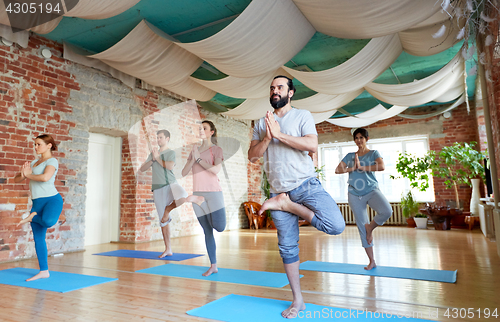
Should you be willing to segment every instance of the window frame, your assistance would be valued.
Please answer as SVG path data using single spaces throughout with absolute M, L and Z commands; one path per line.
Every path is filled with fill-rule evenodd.
M 405 136 L 386 138 L 369 139 L 367 145 L 371 151 L 371 146 L 386 143 L 401 143 L 401 147 L 403 151 L 407 151 L 407 143 L 423 142 L 426 150 L 425 152 L 429 151 L 429 135 L 415 135 L 413 136 Z M 342 152 L 343 148 L 356 146 L 354 141 L 346 141 L 340 142 L 336 141 L 334 142 L 318 144 L 318 166 L 330 169 L 332 172 L 332 168 L 327 167 L 325 159 L 325 149 L 336 149 L 338 152 L 338 160 L 340 162 L 346 153 Z M 429 187 L 425 193 L 419 192 L 415 189 L 411 189 L 415 194 L 418 201 L 423 203 L 428 202 L 435 202 L 435 195 L 432 175 L 430 176 Z M 404 193 L 410 190 L 410 183 L 408 179 L 403 178 L 404 184 L 403 193 Z M 386 196 L 389 202 L 400 202 L 400 196 L 391 195 L 393 196 Z M 340 184 L 340 191 L 347 191 L 347 180 L 343 180 L 346 181 Z M 345 199 L 341 198 L 335 199 L 339 203 L 347 203 L 347 193 Z M 326 180 L 327 176 L 325 176 L 325 180 L 321 179 L 321 181 L 327 191 L 326 187 L 328 186 Z M 338 163 L 333 165 L 333 170 L 337 167 Z M 340 176 L 347 176 L 347 174 L 337 175 Z M 390 174 L 397 175 L 397 172 Z M 397 154 L 402 153 L 399 150 Z M 410 150 L 409 153 L 413 153 Z

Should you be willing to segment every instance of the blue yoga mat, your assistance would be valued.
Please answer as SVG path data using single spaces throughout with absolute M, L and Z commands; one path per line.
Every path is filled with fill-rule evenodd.
M 281 312 L 289 307 L 291 302 L 273 299 L 254 297 L 231 294 L 198 308 L 186 312 L 188 315 L 222 321 L 249 322 L 281 322 L 285 321 L 281 315 Z M 392 320 L 400 318 L 406 321 L 430 321 L 423 318 L 438 318 L 436 309 L 432 309 L 428 311 L 400 313 L 399 317 L 391 312 L 381 311 L 372 312 L 365 310 L 346 309 L 312 304 L 306 304 L 306 310 L 299 312 L 297 317 L 297 321 L 329 321 L 333 320 L 346 321 L 376 321 L 380 319 Z
M 117 280 L 116 278 L 110 278 L 87 275 L 69 273 L 53 271 L 49 271 L 51 277 L 28 282 L 24 281 L 40 272 L 38 269 L 33 269 L 17 267 L 15 268 L 0 270 L 0 284 L 18 286 L 64 293 L 84 288 Z
M 137 271 L 137 273 L 145 273 L 166 276 L 187 278 L 194 279 L 232 283 L 248 285 L 272 287 L 280 288 L 288 285 L 288 280 L 285 273 L 279 273 L 259 271 L 241 270 L 236 269 L 218 268 L 218 273 L 206 277 L 201 275 L 209 268 L 207 267 L 195 266 L 176 264 L 166 264 Z
M 107 252 L 92 254 L 95 255 L 105 256 L 120 257 L 132 258 L 151 259 L 157 260 L 176 261 L 180 261 L 198 257 L 204 255 L 197 254 L 193 254 L 175 253 L 171 256 L 167 256 L 163 258 L 159 258 L 157 257 L 163 253 L 161 252 L 144 251 L 132 250 L 121 249 L 119 250 L 111 251 Z
M 442 270 L 422 269 L 411 268 L 391 267 L 378 266 L 369 271 L 364 269 L 365 265 L 338 263 L 311 261 L 307 261 L 300 264 L 300 269 L 304 270 L 326 272 L 374 276 L 398 278 L 432 281 L 452 283 L 456 283 L 457 274 L 457 270 L 453 271 Z

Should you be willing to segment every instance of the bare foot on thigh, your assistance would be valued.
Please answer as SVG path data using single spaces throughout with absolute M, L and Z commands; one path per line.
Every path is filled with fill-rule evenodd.
M 163 258 L 167 256 L 171 256 L 173 255 L 173 251 L 172 253 L 171 249 L 167 249 L 169 250 L 165 250 L 162 254 L 157 257 L 162 258 Z
M 292 202 L 289 197 L 286 193 L 282 193 L 278 195 L 265 201 L 258 213 L 259 216 L 267 210 L 282 210 L 286 207 L 287 203 L 288 203 Z
M 34 212 L 32 213 L 27 217 L 26 218 L 21 220 L 17 225 L 18 226 L 20 226 L 26 223 L 31 222 L 33 218 L 33 217 L 38 213 Z
M 306 307 L 304 303 L 303 302 L 299 303 L 292 302 L 292 303 L 289 308 L 288 308 L 281 313 L 282 317 L 290 319 L 291 318 L 296 318 L 298 314 L 298 312 L 305 310 Z
M 363 268 L 366 270 L 370 270 L 376 267 L 377 266 L 375 262 L 376 261 L 370 261 L 369 265 L 368 265 L 365 267 Z
M 373 241 L 373 236 L 372 234 L 373 230 L 370 225 L 371 224 L 365 224 L 366 234 L 366 239 L 369 245 L 371 245 Z
M 206 272 L 201 275 L 203 276 L 210 276 L 212 274 L 218 273 L 218 270 L 216 264 L 212 265 L 211 266 Z
M 161 225 L 162 227 L 168 224 L 171 220 L 169 216 L 169 212 L 165 211 L 165 212 L 161 220 Z
M 198 205 L 199 207 L 205 200 L 205 198 L 201 196 L 193 195 L 192 195 L 188 197 L 187 196 L 186 201 L 189 202 L 194 203 Z
M 43 270 L 45 271 L 41 271 L 36 275 L 26 280 L 27 282 L 32 281 L 39 279 L 42 279 L 50 277 L 50 275 L 48 270 Z

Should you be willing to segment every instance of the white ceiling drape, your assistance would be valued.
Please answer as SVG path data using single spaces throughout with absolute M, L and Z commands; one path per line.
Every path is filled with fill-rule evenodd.
M 360 89 L 355 91 L 343 94 L 336 95 L 316 94 L 308 98 L 297 100 L 292 100 L 292 105 L 297 108 L 305 109 L 309 110 L 318 121 L 317 123 L 323 121 L 333 115 L 337 110 L 339 108 L 350 102 L 362 93 L 364 89 Z M 237 107 L 221 114 L 236 118 L 253 120 L 258 119 L 265 115 L 265 112 L 273 110 L 270 104 L 268 97 L 257 99 L 248 99 Z M 319 120 L 322 116 L 324 119 Z
M 229 111 L 221 113 L 224 115 L 235 118 L 240 119 L 246 119 L 253 120 L 258 119 L 264 116 L 267 111 L 272 111 L 273 109 L 270 104 L 270 100 L 266 97 L 267 98 L 253 99 L 248 99 L 235 108 Z
M 111 17 L 118 15 L 136 5 L 136 4 L 142 0 L 101 0 L 97 1 L 93 0 L 79 0 L 75 7 L 65 14 L 64 16 L 72 17 L 76 17 L 86 19 L 103 19 Z
M 183 96 L 186 96 L 204 101 L 212 98 L 216 93 L 204 87 L 189 79 L 191 74 L 201 65 L 202 61 L 200 58 L 190 53 L 178 46 L 164 35 L 158 33 L 157 29 L 152 30 L 147 22 L 142 21 L 126 36 L 115 45 L 103 52 L 88 56 L 91 58 L 97 59 L 120 71 L 144 80 L 152 85 L 164 88 Z
M 274 77 L 278 75 L 283 75 L 293 77 L 283 70 L 283 68 L 279 68 L 278 70 L 258 76 L 249 78 L 245 78 L 229 76 L 219 80 L 209 81 L 192 78 L 195 82 L 221 94 L 236 98 L 246 98 L 251 99 L 268 97 L 270 92 L 270 85 Z
M 402 47 L 399 38 L 397 34 L 372 39 L 363 49 L 350 59 L 342 64 L 333 68 L 327 70 L 315 72 L 304 72 L 295 70 L 287 67 L 283 67 L 286 71 L 305 85 L 317 92 L 325 94 L 339 94 L 357 90 L 372 81 L 385 71 L 399 56 L 402 52 Z
M 381 120 L 387 119 L 399 114 L 408 108 L 407 106 L 394 106 L 389 109 L 387 109 L 380 104 L 371 109 L 365 112 L 359 114 L 355 116 L 350 116 L 341 118 L 327 119 L 328 122 L 335 125 L 343 127 L 361 127 L 370 125 L 377 122 Z
M 429 18 L 441 9 L 440 5 L 441 1 L 431 0 L 386 0 L 382 1 L 366 0 L 294 0 L 297 6 L 315 28 L 318 31 L 334 37 L 344 38 L 365 39 L 379 37 L 396 33 L 409 28 Z
M 409 119 L 423 119 L 436 116 L 449 111 L 455 108 L 465 102 L 465 97 L 466 97 L 465 93 L 460 96 L 461 97 L 448 107 L 444 109 L 431 113 L 423 115 L 414 115 L 402 114 L 398 114 L 398 116 Z
M 316 94 L 310 97 L 304 99 L 296 100 L 292 100 L 292 105 L 297 108 L 310 110 L 310 112 L 321 113 L 329 111 L 335 111 L 339 108 L 347 104 L 353 100 L 363 92 L 363 88 L 352 92 L 336 95 Z
M 246 100 L 237 107 L 223 114 L 242 119 L 258 119 L 271 109 L 269 102 L 269 86 L 273 77 L 279 74 L 289 75 L 318 93 L 306 99 L 292 101 L 292 106 L 309 110 L 317 122 L 325 120 L 366 90 L 377 99 L 396 106 L 385 112 L 378 108 L 372 111 L 384 116 L 391 115 L 400 107 L 420 105 L 432 101 L 445 102 L 457 98 L 464 92 L 465 86 L 463 77 L 464 63 L 459 54 L 447 65 L 431 76 L 411 83 L 395 85 L 379 84 L 372 82 L 392 65 L 403 51 L 413 55 L 423 56 L 436 54 L 453 46 L 457 41 L 457 33 L 463 25 L 441 9 L 441 1 L 431 0 L 387 0 L 382 2 L 370 0 L 253 0 L 235 20 L 213 36 L 191 43 L 182 43 L 143 20 L 131 32 L 115 45 L 102 52 L 85 56 L 93 64 L 99 61 L 110 67 L 106 69 L 125 80 L 124 74 L 139 78 L 152 85 L 163 88 L 185 97 L 207 102 L 217 93 Z M 362 39 L 373 38 L 362 50 L 343 64 L 327 70 L 312 72 L 304 72 L 283 66 L 289 61 L 305 46 L 316 31 L 335 37 Z M 65 15 L 87 19 L 101 19 L 117 15 L 137 4 L 140 0 L 102 0 L 98 2 L 87 0 L 81 1 Z M 229 76 L 219 80 L 209 81 L 197 79 L 191 76 L 204 60 Z M 42 33 L 56 25 L 58 21 L 53 21 L 44 26 L 38 26 L 37 32 Z M 437 31 L 444 25 L 447 31 L 441 36 L 434 38 Z M 364 120 L 378 118 L 365 115 Z M 5 17 L 0 14 L 0 24 Z
M 126 73 L 124 73 L 96 59 L 87 57 L 92 54 L 81 49 L 67 43 L 63 43 L 64 48 L 63 57 L 68 60 L 75 62 L 85 66 L 90 67 L 106 72 L 110 74 L 117 79 L 118 79 L 131 88 L 135 88 L 136 78 Z
M 253 77 L 265 74 L 272 70 L 276 70 L 295 56 L 307 43 L 316 31 L 291 0 L 253 0 L 249 5 L 233 22 L 220 32 L 206 39 L 191 43 L 176 43 L 181 47 L 198 56 L 226 74 L 237 77 Z
M 141 0 L 101 0 L 97 1 L 91 0 L 79 0 L 77 4 L 67 12 L 60 16 L 50 21 L 38 26 L 31 28 L 32 31 L 41 34 L 45 34 L 54 30 L 58 25 L 62 19 L 62 16 L 83 18 L 84 19 L 103 19 L 115 16 L 129 9 L 138 3 Z M 4 1 L 0 1 L 0 24 L 11 26 L 5 7 Z M 31 3 L 43 4 L 46 1 L 40 0 L 30 0 Z M 65 4 L 64 7 L 60 9 L 62 14 L 64 12 L 64 8 L 67 8 Z
M 460 51 L 447 65 L 435 73 L 421 80 L 417 80 L 411 83 L 392 85 L 370 83 L 364 87 L 374 97 L 390 104 L 398 105 L 415 106 L 427 103 L 443 95 L 447 90 L 455 85 L 459 78 L 464 77 L 464 63 Z
M 431 21 L 427 24 L 422 23 L 419 27 L 415 27 L 404 31 L 399 32 L 399 35 L 404 51 L 412 55 L 419 56 L 427 56 L 436 54 L 450 48 L 461 40 L 456 37 L 465 23 L 465 19 L 460 19 L 459 23 L 456 19 L 450 18 L 449 14 L 442 12 L 438 12 L 438 14 L 430 18 Z M 436 35 L 443 25 L 446 28 L 443 34 L 439 38 Z

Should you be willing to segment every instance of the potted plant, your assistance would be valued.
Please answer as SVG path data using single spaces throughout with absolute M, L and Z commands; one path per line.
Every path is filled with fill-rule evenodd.
M 404 218 L 405 217 L 408 224 L 408 227 L 413 228 L 417 227 L 414 218 L 419 212 L 419 209 L 420 205 L 416 200 L 410 190 L 406 195 L 403 194 L 401 198 L 401 202 L 400 206 L 402 210 L 402 214 Z
M 325 165 L 320 166 L 322 167 L 315 167 L 315 170 L 316 176 L 320 181 L 324 182 L 326 179 L 325 172 L 325 168 L 324 170 Z
M 478 178 L 486 179 L 482 161 L 486 158 L 485 154 L 474 149 L 476 142 L 464 143 L 460 143 L 456 142 L 455 145 L 443 147 L 439 153 L 430 149 L 424 157 L 416 157 L 405 152 L 399 155 L 399 157 L 396 168 L 401 177 L 409 178 L 411 187 L 424 191 L 429 187 L 429 172 L 435 177 L 441 178 L 445 179 L 444 183 L 447 189 L 453 188 L 455 193 L 455 204 L 458 209 L 459 205 L 458 185 L 463 184 L 471 185 L 471 179 Z M 392 180 L 397 177 L 391 176 Z
M 415 220 L 417 230 L 418 229 L 427 229 L 427 223 L 428 219 L 427 215 L 420 213 L 416 213 L 415 216 L 414 220 Z
M 270 189 L 270 185 L 265 172 L 262 168 L 262 175 L 263 173 L 261 184 L 261 188 L 266 200 L 270 199 L 270 194 L 271 196 Z M 275 228 L 275 226 L 271 215 L 270 210 L 266 210 L 267 221 L 266 222 L 266 227 L 271 228 Z

